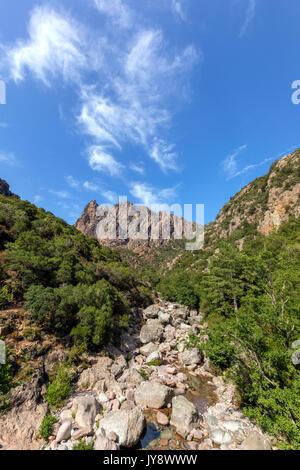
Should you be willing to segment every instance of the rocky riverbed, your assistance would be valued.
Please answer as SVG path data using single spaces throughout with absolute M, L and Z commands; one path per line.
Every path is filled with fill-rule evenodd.
M 77 384 L 77 390 L 63 409 L 56 413 L 58 420 L 46 450 L 70 450 L 83 439 L 97 450 L 115 450 L 133 447 L 144 449 L 171 450 L 178 449 L 203 450 L 220 449 L 271 450 L 270 439 L 256 426 L 243 416 L 235 401 L 235 388 L 233 384 L 224 383 L 223 378 L 214 376 L 210 371 L 209 363 L 199 349 L 187 349 L 185 342 L 191 332 L 198 334 L 203 328 L 201 315 L 180 305 L 161 302 L 147 308 L 136 317 L 126 333 L 122 336 L 119 348 L 113 347 L 107 348 L 105 356 L 90 357 L 93 366 L 82 372 Z

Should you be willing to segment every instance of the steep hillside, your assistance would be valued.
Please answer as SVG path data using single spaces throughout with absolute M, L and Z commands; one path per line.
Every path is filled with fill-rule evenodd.
M 252 235 L 257 232 L 266 235 L 279 228 L 282 223 L 287 221 L 290 216 L 298 217 L 300 213 L 300 203 L 299 199 L 300 189 L 300 149 L 274 162 L 271 167 L 268 174 L 257 179 L 250 183 L 234 196 L 231 199 L 221 210 L 217 217 L 215 222 L 206 226 L 206 237 L 207 245 L 212 246 L 218 239 L 222 239 L 232 236 L 241 243 L 248 233 Z
M 7 197 L 12 197 L 18 199 L 19 199 L 19 196 L 16 195 L 10 191 L 10 187 L 8 183 L 4 180 L 0 178 L 0 194 L 1 194 Z

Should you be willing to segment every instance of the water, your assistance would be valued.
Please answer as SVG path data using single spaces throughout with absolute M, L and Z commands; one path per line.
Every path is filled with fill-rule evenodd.
M 176 450 L 185 449 L 184 445 L 184 441 L 176 432 L 175 428 L 171 426 L 164 427 L 159 425 L 155 422 L 156 412 L 152 411 L 148 411 L 146 414 L 147 424 L 146 430 L 144 435 L 140 442 L 139 448 L 143 449 L 154 450 Z M 183 371 L 187 376 L 187 383 L 190 387 L 185 396 L 188 400 L 194 404 L 200 414 L 201 414 L 210 406 L 216 403 L 216 396 L 214 392 L 215 388 L 212 384 L 210 384 L 208 379 L 204 377 L 195 377 L 190 375 L 187 371 Z

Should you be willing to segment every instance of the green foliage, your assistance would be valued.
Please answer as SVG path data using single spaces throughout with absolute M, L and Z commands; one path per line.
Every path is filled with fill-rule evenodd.
M 93 442 L 87 443 L 85 440 L 81 439 L 79 443 L 74 445 L 72 449 L 72 450 L 77 451 L 89 451 L 93 450 Z
M 149 380 L 149 377 L 147 373 L 142 369 L 140 370 L 138 370 L 138 371 L 141 376 L 145 381 Z
M 53 434 L 54 424 L 57 423 L 57 419 L 56 417 L 49 414 L 44 417 L 39 431 L 39 435 L 46 441 L 48 441 L 49 437 Z
M 64 403 L 64 402 L 70 395 L 72 391 L 70 376 L 70 369 L 65 365 L 63 364 L 58 367 L 57 373 L 54 379 L 50 383 L 47 390 L 46 395 L 46 400 L 49 405 L 54 408 L 57 408 Z

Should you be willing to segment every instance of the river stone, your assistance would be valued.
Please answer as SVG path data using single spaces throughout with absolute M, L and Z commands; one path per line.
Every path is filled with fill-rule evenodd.
M 233 442 L 233 438 L 231 434 L 230 433 L 219 428 L 215 429 L 210 432 L 210 437 L 213 442 L 219 445 L 226 444 Z
M 132 447 L 138 443 L 145 427 L 146 421 L 142 411 L 139 407 L 135 407 L 135 408 L 128 410 L 121 409 L 121 410 L 111 412 L 106 415 L 101 421 L 101 429 L 105 429 L 104 430 L 107 436 L 112 432 L 116 433 L 118 437 L 118 445 L 126 447 Z
M 106 437 L 99 435 L 96 440 L 94 444 L 94 450 L 101 451 L 106 451 L 104 450 L 111 451 L 119 450 L 119 446 L 114 442 Z
M 161 365 L 162 361 L 162 355 L 160 351 L 154 351 L 148 356 L 146 362 L 147 364 L 154 361 L 158 361 Z
M 169 403 L 173 395 L 173 390 L 170 388 L 158 382 L 152 381 L 145 381 L 136 389 L 135 394 L 135 400 L 136 404 L 145 407 L 158 409 L 163 408 Z
M 245 439 L 240 448 L 242 450 L 271 450 L 271 446 L 269 441 L 267 437 L 262 435 L 257 432 L 251 432 L 247 438 Z
M 66 420 L 65 422 L 64 420 L 59 428 L 56 439 L 56 442 L 59 443 L 63 441 L 66 441 L 71 438 L 72 424 L 72 420 Z
M 151 319 L 147 321 L 147 322 L 142 328 L 140 334 L 140 339 L 143 344 L 144 344 L 155 341 L 159 341 L 161 338 L 163 333 L 163 329 L 162 325 L 158 319 Z
M 169 424 L 169 420 L 167 416 L 163 413 L 159 411 L 158 412 L 156 418 L 158 424 L 162 425 L 163 426 L 167 426 Z
M 294 366 L 299 366 L 300 364 L 300 349 L 299 349 L 293 353 L 291 357 L 292 362 Z
M 87 429 L 91 429 L 94 423 L 96 416 L 100 410 L 100 405 L 94 397 L 90 396 L 79 396 L 74 399 L 73 403 L 72 410 L 75 414 L 75 420 L 77 424 L 80 428 Z
M 171 417 L 170 424 L 176 427 L 176 432 L 184 438 L 194 429 L 199 428 L 201 420 L 198 414 L 196 407 L 183 396 L 175 396 L 172 401 L 172 413 Z
M 181 361 L 185 366 L 196 364 L 200 364 L 202 360 L 202 353 L 196 348 L 195 348 L 191 350 L 186 349 L 188 350 L 183 351 L 182 355 L 181 356 Z
M 140 348 L 139 352 L 143 355 L 147 357 L 148 356 L 152 353 L 158 350 L 158 346 L 151 342 L 147 344 L 146 344 Z

